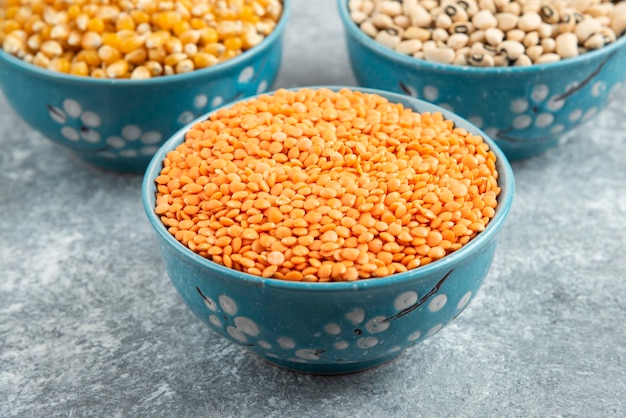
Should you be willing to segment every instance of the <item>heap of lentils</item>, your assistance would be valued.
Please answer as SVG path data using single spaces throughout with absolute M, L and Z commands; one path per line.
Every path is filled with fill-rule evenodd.
M 482 138 L 456 126 L 439 113 L 419 113 L 378 95 L 343 89 L 337 92 L 326 89 L 302 89 L 297 91 L 280 90 L 221 109 L 188 130 L 183 143 L 167 153 L 160 173 L 155 180 L 157 188 L 155 212 L 174 237 L 194 252 L 224 266 L 262 277 L 307 282 L 351 281 L 385 276 L 414 269 L 439 259 L 459 249 L 484 229 L 494 215 L 500 188 L 497 181 L 496 157 Z
M 140 79 L 184 73 L 208 67 L 234 57 L 262 42 L 273 30 L 282 13 L 282 0 L 85 0 L 74 2 L 63 0 L 0 0 L 0 44 L 3 50 L 30 63 L 53 71 L 97 78 L 125 78 Z
M 432 62 L 468 66 L 488 67 L 497 66 L 526 66 L 559 61 L 601 48 L 613 42 L 626 31 L 626 2 L 614 2 L 606 0 L 360 0 L 349 0 L 349 8 L 352 18 L 365 33 L 380 43 L 401 53 Z

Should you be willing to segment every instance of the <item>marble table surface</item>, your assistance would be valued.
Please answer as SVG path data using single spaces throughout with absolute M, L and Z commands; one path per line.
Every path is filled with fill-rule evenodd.
M 540 156 L 513 164 L 517 185 L 516 199 L 489 275 L 473 303 L 454 323 L 389 364 L 361 373 L 334 378 L 291 373 L 269 365 L 216 335 L 186 308 L 167 279 L 155 237 L 143 213 L 140 196 L 141 175 L 123 175 L 99 170 L 84 164 L 22 123 L 0 95 L 0 417 L 166 416 L 171 417 L 409 417 L 461 416 L 486 417 L 626 416 L 626 174 L 626 97 L 619 98 L 596 118 L 567 136 L 564 144 Z M 284 61 L 275 87 L 314 85 L 354 85 L 334 0 L 295 0 L 286 35 Z

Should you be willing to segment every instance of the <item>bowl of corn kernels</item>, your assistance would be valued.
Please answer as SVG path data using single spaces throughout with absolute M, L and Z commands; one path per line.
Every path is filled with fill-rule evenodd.
M 276 79 L 282 54 L 282 36 L 290 8 L 289 0 L 196 1 L 176 2 L 163 0 L 55 1 L 0 0 L 0 87 L 9 104 L 25 122 L 56 143 L 68 148 L 82 160 L 101 168 L 124 172 L 143 172 L 155 151 L 172 134 L 198 116 L 229 101 L 266 91 Z
M 245 99 L 212 111 L 176 133 L 158 150 L 145 173 L 142 189 L 144 211 L 157 236 L 168 276 L 184 302 L 210 329 L 275 365 L 303 373 L 338 374 L 364 370 L 386 362 L 435 333 L 459 315 L 473 299 L 491 266 L 499 237 L 512 203 L 514 188 L 513 173 L 505 155 L 492 140 L 472 124 L 440 107 L 408 96 L 376 90 L 316 87 L 277 91 Z
M 408 0 L 401 2 L 382 0 L 338 0 L 338 8 L 344 27 L 352 68 L 361 86 L 384 89 L 423 99 L 455 112 L 482 129 L 494 139 L 511 160 L 523 159 L 540 154 L 564 141 L 568 132 L 597 115 L 613 97 L 623 91 L 626 61 L 626 3 L 595 0 Z

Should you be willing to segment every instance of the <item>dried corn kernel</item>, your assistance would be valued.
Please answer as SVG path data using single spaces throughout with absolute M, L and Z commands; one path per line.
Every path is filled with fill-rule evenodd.
M 81 76 L 130 78 L 136 68 L 144 66 L 150 76 L 168 75 L 207 67 L 234 57 L 258 44 L 274 28 L 282 10 L 282 0 L 230 0 L 179 1 L 163 0 L 150 1 L 142 0 L 83 0 L 76 2 L 49 0 L 0 0 L 0 45 L 3 50 L 32 64 Z M 145 72 L 143 68 L 135 72 L 135 78 L 144 78 Z
M 439 259 L 457 250 L 483 230 L 495 214 L 499 192 L 494 154 L 482 138 L 459 128 L 440 114 L 419 113 L 379 96 L 344 89 L 340 91 L 303 89 L 298 91 L 281 90 L 236 104 L 213 113 L 208 120 L 197 123 L 186 133 L 184 142 L 166 155 L 157 183 L 155 212 L 175 238 L 198 254 L 230 268 L 268 278 L 297 281 L 350 281 L 384 276 L 413 269 Z

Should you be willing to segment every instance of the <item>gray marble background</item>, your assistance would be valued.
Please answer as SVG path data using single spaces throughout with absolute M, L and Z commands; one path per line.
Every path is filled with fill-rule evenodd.
M 623 256 L 626 239 L 626 98 L 620 98 L 598 117 L 572 134 L 562 146 L 538 157 L 514 164 L 517 186 L 516 200 L 489 275 L 474 302 L 452 325 L 387 365 L 359 374 L 336 377 L 301 375 L 277 369 L 219 338 L 187 310 L 168 281 L 154 236 L 144 216 L 140 196 L 141 176 L 109 173 L 87 166 L 22 123 L 0 95 L 0 417 L 88 416 L 255 417 L 427 417 L 442 416 L 505 417 L 562 416 L 599 417 L 626 416 L 626 263 Z M 334 0 L 295 0 L 286 38 L 284 61 L 276 87 L 333 84 L 354 85 Z

